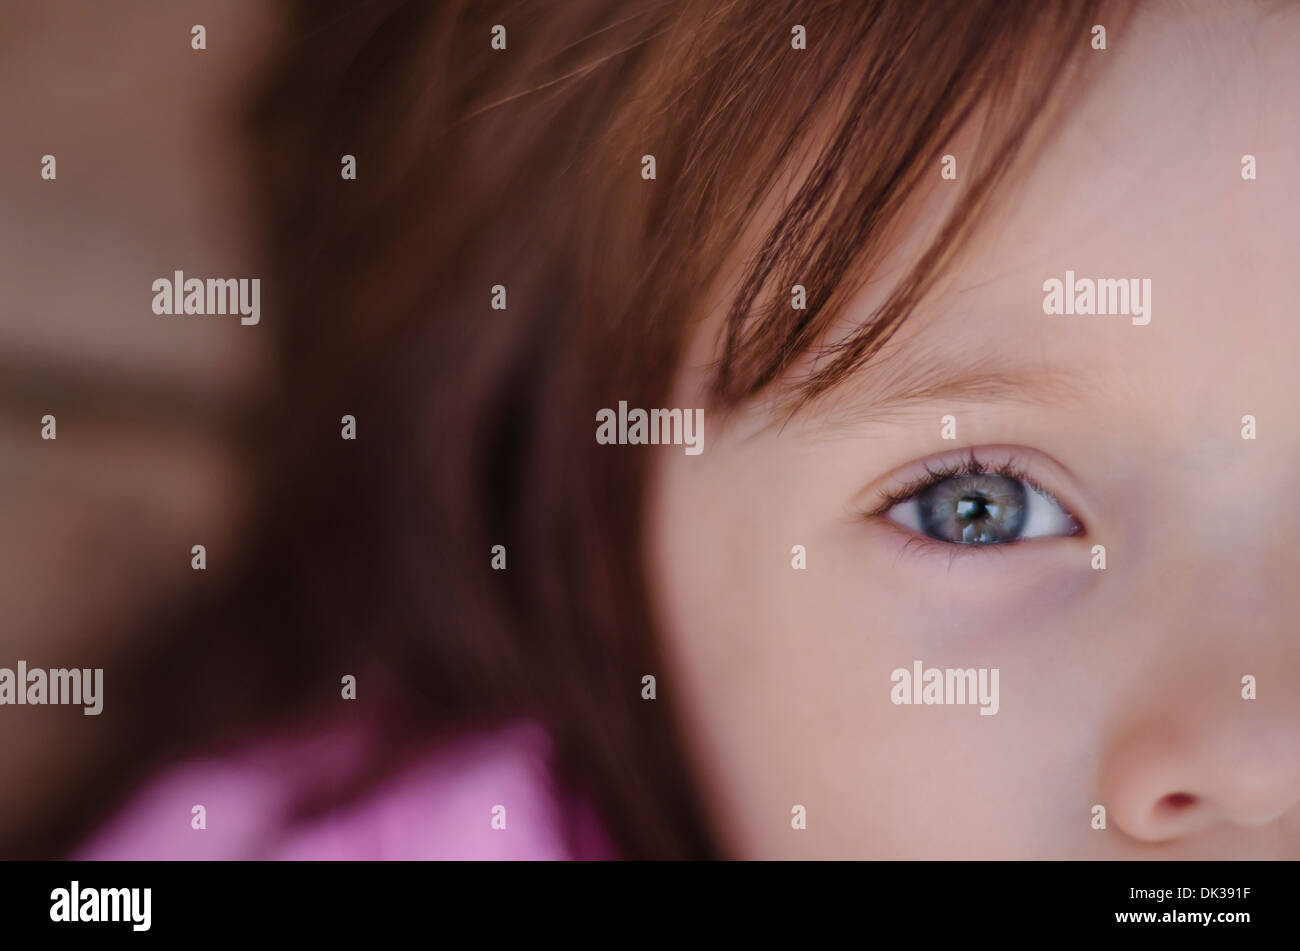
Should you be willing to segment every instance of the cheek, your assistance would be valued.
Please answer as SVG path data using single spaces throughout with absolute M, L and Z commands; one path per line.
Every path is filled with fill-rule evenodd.
M 899 546 L 841 518 L 839 496 L 827 497 L 774 456 L 766 464 L 715 443 L 711 458 L 664 460 L 652 499 L 650 526 L 653 585 L 670 672 L 715 820 L 733 853 L 758 857 L 987 857 L 1019 855 L 1049 846 L 1062 827 L 1059 817 L 1033 814 L 1061 801 L 1048 787 L 1078 785 L 1061 774 L 1077 756 L 1060 734 L 1064 725 L 1039 716 L 1052 708 L 1051 691 L 1035 674 L 1046 639 L 1026 629 L 1047 620 L 1051 609 L 1045 600 L 1028 612 L 995 597 L 985 577 L 977 610 L 943 569 L 900 561 Z M 976 706 L 900 706 L 891 702 L 891 672 L 916 660 L 938 667 L 1001 667 L 1002 683 L 1036 683 L 1019 693 L 1015 715 L 980 716 Z M 791 829 L 792 809 L 799 804 L 807 810 L 807 829 Z M 803 546 L 805 568 L 796 568 L 795 545 Z

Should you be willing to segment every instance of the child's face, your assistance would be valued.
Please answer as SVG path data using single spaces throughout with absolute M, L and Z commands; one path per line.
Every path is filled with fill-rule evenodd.
M 1293 7 L 1270 14 L 1236 6 L 1225 12 L 1162 10 L 1092 55 L 1113 58 L 1026 177 L 1009 180 L 962 259 L 903 327 L 889 355 L 841 385 L 831 401 L 777 427 L 767 407 L 753 405 L 724 427 L 706 412 L 702 455 L 660 448 L 651 516 L 653 578 L 671 665 L 659 678 L 659 697 L 681 704 L 722 838 L 739 856 L 1300 858 L 1300 424 L 1300 296 L 1295 288 L 1300 252 L 1300 13 Z M 1046 316 L 1043 283 L 1076 279 L 1150 279 L 1149 324 L 1128 316 Z M 997 668 L 997 713 L 983 716 L 980 704 L 895 704 L 894 670 Z M 971 454 L 995 470 L 1009 461 L 1060 503 L 1013 477 L 964 475 L 878 516 L 858 517 L 927 473 Z M 715 323 L 703 334 L 670 406 L 696 407 Z M 846 316 L 860 321 L 883 297 L 888 280 L 870 284 Z M 958 150 L 958 182 L 934 181 L 933 189 L 960 189 L 969 158 Z M 1243 180 L 1243 155 L 1256 156 L 1257 180 Z M 806 807 L 806 830 L 792 829 L 793 807 Z M 943 416 L 955 417 L 955 439 L 942 439 Z M 1243 416 L 1255 417 L 1256 439 L 1243 438 Z M 1243 699 L 1245 676 L 1256 678 L 1256 699 Z M 795 545 L 806 550 L 806 569 L 793 568 Z M 1106 807 L 1105 830 L 1094 829 L 1096 805 Z M 1105 546 L 1105 570 L 1094 569 L 1096 545 Z

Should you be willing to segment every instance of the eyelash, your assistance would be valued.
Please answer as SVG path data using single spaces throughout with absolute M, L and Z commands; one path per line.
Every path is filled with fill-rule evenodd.
M 880 504 L 868 511 L 863 513 L 864 517 L 882 517 L 896 505 L 910 501 L 926 489 L 952 478 L 969 475 L 993 474 L 1022 481 L 1051 500 L 1063 510 L 1067 512 L 1078 527 L 1078 534 L 1083 534 L 1083 527 L 1071 509 L 1063 504 L 1056 494 L 1041 484 L 1013 459 L 997 464 L 989 464 L 980 460 L 976 450 L 971 449 L 965 458 L 936 468 L 924 463 L 926 474 L 890 489 L 877 490 L 877 495 L 881 500 Z M 970 546 L 974 548 L 988 549 L 1005 546 Z M 942 545 L 947 543 L 935 542 Z

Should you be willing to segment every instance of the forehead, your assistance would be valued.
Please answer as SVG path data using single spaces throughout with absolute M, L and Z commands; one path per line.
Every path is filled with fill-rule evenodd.
M 993 224 L 999 248 L 1015 260 L 1006 265 L 1041 270 L 1069 264 L 1072 254 L 1087 253 L 1092 264 L 1133 270 L 1173 263 L 1197 264 L 1239 248 L 1233 259 L 1279 260 L 1277 238 L 1296 238 L 1299 186 L 1289 171 L 1300 157 L 1300 116 L 1292 99 L 1300 78 L 1300 11 L 1292 6 L 1272 13 L 1248 5 L 1223 6 L 1214 14 L 1163 5 L 1146 10 L 1103 56 L 1113 56 L 1091 93 L 1061 126 L 1052 144 L 1020 183 L 1012 183 Z M 1255 181 L 1242 178 L 1242 158 L 1252 154 L 1265 171 Z
M 1004 182 L 964 251 L 886 349 L 828 401 L 882 402 L 907 393 L 908 381 L 975 380 L 968 397 L 1136 402 L 1194 419 L 1226 394 L 1269 401 L 1269 383 L 1288 380 L 1300 343 L 1291 276 L 1300 237 L 1300 117 L 1291 95 L 1300 85 L 1300 11 L 1296 7 L 1169 5 L 1146 9 L 1098 55 L 1111 57 L 1086 96 L 1068 112 L 1034 162 Z M 1065 279 L 1069 270 L 1080 279 L 1150 280 L 1150 323 L 1141 327 L 1124 318 L 1044 315 L 1044 281 Z M 886 279 L 869 284 L 842 315 L 844 328 L 866 318 L 890 290 Z M 1253 155 L 1257 178 L 1243 179 L 1243 157 Z

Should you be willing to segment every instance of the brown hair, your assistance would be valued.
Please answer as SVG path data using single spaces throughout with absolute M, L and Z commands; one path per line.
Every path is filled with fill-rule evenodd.
M 707 287 L 799 144 L 820 121 L 833 120 L 833 135 L 748 266 L 726 320 L 712 397 L 724 409 L 771 386 L 823 337 L 838 308 L 884 252 L 887 227 L 982 102 L 996 106 L 959 205 L 935 244 L 879 310 L 792 389 L 796 400 L 818 395 L 867 361 L 906 316 L 971 227 L 994 185 L 1089 42 L 1094 3 L 995 0 L 816 2 L 645 0 L 524 0 L 510 3 L 299 0 L 291 35 L 253 123 L 270 270 L 264 330 L 274 333 L 280 376 L 258 431 L 264 490 L 257 542 L 240 588 L 205 604 L 186 641 L 161 663 L 186 695 L 152 695 L 134 729 L 137 743 L 167 718 L 171 740 L 153 759 L 202 741 L 264 729 L 269 713 L 308 719 L 336 709 L 340 673 L 356 672 L 375 713 L 375 761 L 352 789 L 331 789 L 318 807 L 359 792 L 432 736 L 532 715 L 555 737 L 557 780 L 590 801 L 625 855 L 647 859 L 718 855 L 680 739 L 669 683 L 655 704 L 640 701 L 641 676 L 661 670 L 639 543 L 648 448 L 611 451 L 594 443 L 595 411 L 602 406 L 663 404 Z M 807 311 L 792 311 L 782 291 L 799 282 L 810 288 Z M 500 543 L 508 552 L 508 570 L 490 570 L 490 549 Z M 357 417 L 357 441 L 339 440 L 341 415 Z M 340 179 L 342 155 L 356 155 L 357 180 Z M 657 179 L 641 179 L 641 155 L 656 155 Z M 507 50 L 490 48 L 493 25 L 507 27 Z M 495 284 L 507 287 L 508 309 L 489 307 Z M 807 50 L 791 47 L 793 26 L 807 28 Z

